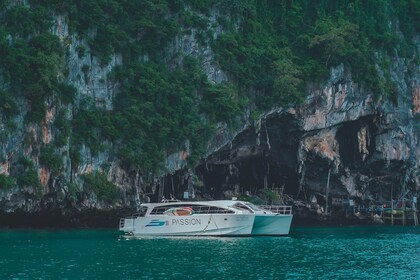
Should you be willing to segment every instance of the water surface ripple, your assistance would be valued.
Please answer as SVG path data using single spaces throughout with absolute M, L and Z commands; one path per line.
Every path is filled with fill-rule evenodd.
M 368 279 L 420 279 L 420 227 L 348 227 L 346 228 L 294 228 L 289 237 L 208 238 L 187 237 L 179 238 L 123 238 L 117 230 L 0 230 L 0 279 Z

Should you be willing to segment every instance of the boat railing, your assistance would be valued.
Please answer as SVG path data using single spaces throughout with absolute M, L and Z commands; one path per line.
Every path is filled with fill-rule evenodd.
M 270 211 L 276 214 L 281 214 L 288 215 L 292 214 L 292 206 L 276 205 L 258 205 L 258 207 L 264 210 Z
M 188 207 L 193 209 L 193 214 L 231 214 L 235 213 L 234 211 L 227 209 L 219 207 L 213 206 L 197 206 L 189 205 Z M 259 208 L 263 210 L 270 211 L 276 214 L 281 214 L 288 215 L 292 214 L 292 206 L 270 205 L 258 205 Z M 167 206 L 163 207 L 161 206 L 153 209 L 150 213 L 150 215 L 164 215 L 164 211 L 165 212 L 175 206 Z M 130 216 L 125 219 L 135 219 L 139 217 L 144 217 L 146 213 L 144 212 L 137 212 Z M 181 207 L 185 207 L 187 206 L 179 206 Z

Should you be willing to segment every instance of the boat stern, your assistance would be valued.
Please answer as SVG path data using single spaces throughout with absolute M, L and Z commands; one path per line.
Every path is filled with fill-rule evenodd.
M 255 219 L 251 234 L 254 235 L 288 235 L 289 233 L 293 215 L 256 215 Z
M 119 230 L 122 231 L 127 234 L 133 234 L 134 230 L 135 219 L 131 218 L 121 218 L 119 224 Z

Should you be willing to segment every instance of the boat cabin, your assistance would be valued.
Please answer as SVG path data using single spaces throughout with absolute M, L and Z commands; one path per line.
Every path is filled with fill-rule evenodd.
M 266 212 L 255 205 L 251 203 L 247 202 L 239 201 L 220 201 L 217 203 L 209 203 L 191 202 L 187 203 L 183 202 L 156 203 L 152 203 L 142 204 L 140 210 L 136 214 L 132 215 L 136 217 L 152 216 L 156 215 L 175 216 L 186 216 L 200 214 L 227 214 L 250 213 L 257 213 Z

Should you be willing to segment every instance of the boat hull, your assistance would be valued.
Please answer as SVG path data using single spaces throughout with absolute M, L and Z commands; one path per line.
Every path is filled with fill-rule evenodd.
M 244 236 L 251 235 L 254 223 L 255 215 L 250 215 L 220 214 L 216 215 L 206 214 L 201 215 L 183 216 L 170 216 L 158 215 L 151 217 L 125 218 L 120 224 L 120 230 L 128 234 L 143 236 L 186 236 L 190 235 L 195 236 Z
M 256 215 L 251 233 L 251 235 L 288 235 L 290 228 L 293 215 Z

